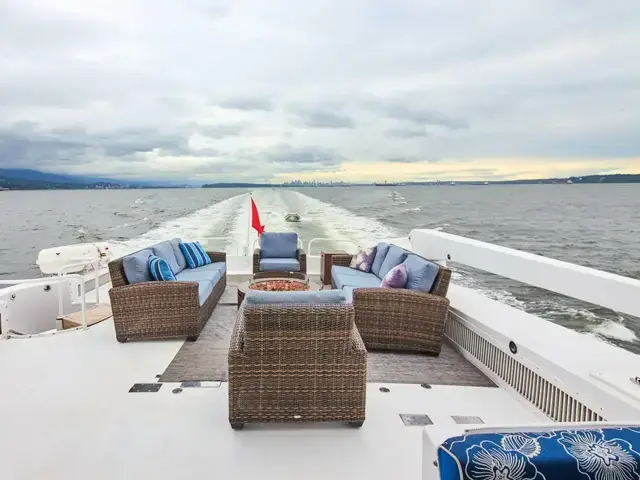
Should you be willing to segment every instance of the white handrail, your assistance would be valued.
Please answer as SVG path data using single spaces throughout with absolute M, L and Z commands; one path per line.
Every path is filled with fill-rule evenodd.
M 357 248 L 357 243 L 349 240 L 336 240 L 335 238 L 327 237 L 317 237 L 312 239 L 311 239 L 308 244 L 307 252 L 306 252 L 310 257 L 311 255 L 311 248 L 314 242 L 319 241 L 332 241 L 336 243 L 347 243 L 353 246 L 354 244 Z
M 412 231 L 410 237 L 413 251 L 426 258 L 439 261 L 452 261 L 554 292 L 624 313 L 640 317 L 640 280 L 630 278 L 546 257 L 450 234 L 434 230 L 418 229 Z
M 47 332 L 43 332 L 38 334 L 16 335 L 12 335 L 7 332 L 3 331 L 0 336 L 5 339 L 10 338 L 30 338 L 40 336 L 48 335 L 52 333 L 61 333 L 80 329 L 87 330 L 87 321 L 86 294 L 83 276 L 76 274 L 67 275 L 34 279 L 0 280 L 0 285 L 7 285 L 12 286 L 25 284 L 44 285 L 56 282 L 59 284 L 58 289 L 61 290 L 62 285 L 62 281 L 73 279 L 77 279 L 80 280 L 81 295 L 81 311 L 82 323 L 80 327 L 61 331 Z
M 94 287 L 96 292 L 96 296 L 95 305 L 99 305 L 100 301 L 99 282 L 99 272 L 98 267 L 100 263 L 100 259 L 96 259 L 98 260 L 86 261 L 73 264 L 65 264 L 58 272 L 58 276 L 66 276 L 66 270 L 73 269 L 80 266 L 85 267 L 90 265 L 93 267 L 95 275 L 94 282 Z M 58 289 L 59 309 L 59 316 L 61 317 L 63 314 L 63 302 L 62 293 L 61 289 Z
M 228 236 L 219 236 L 217 237 L 197 237 L 201 240 L 209 241 L 210 240 L 234 240 L 235 238 L 236 237 Z M 240 249 L 240 244 L 236 242 L 235 241 L 236 251 L 237 255 Z
M 298 247 L 304 248 L 304 246 L 300 238 L 298 236 L 297 243 Z M 259 236 L 258 238 L 254 240 L 253 245 L 253 249 L 254 251 L 259 240 Z

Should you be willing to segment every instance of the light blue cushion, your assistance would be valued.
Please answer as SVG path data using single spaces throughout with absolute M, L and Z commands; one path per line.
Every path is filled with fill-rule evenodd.
M 351 304 L 353 303 L 353 294 L 354 290 L 358 288 L 362 288 L 363 287 L 346 286 L 342 288 L 346 298 L 346 303 Z
M 353 269 L 341 266 L 332 266 L 332 278 L 337 288 L 341 289 L 346 286 L 362 287 L 371 288 L 375 288 L 380 286 L 381 280 L 374 274 Z
M 630 427 L 609 427 L 585 429 L 573 428 L 542 431 L 516 431 L 501 433 L 472 433 L 447 439 L 438 449 L 439 480 L 463 480 L 500 478 L 509 479 L 562 480 L 640 479 L 640 425 Z
M 170 241 L 166 241 L 155 245 L 151 248 L 155 256 L 164 259 L 168 264 L 174 274 L 179 272 L 181 270 L 175 255 L 174 249 Z
M 156 281 L 175 281 L 176 278 L 168 262 L 164 259 L 155 255 L 149 256 L 149 269 L 151 273 L 152 278 Z
M 200 267 L 212 263 L 211 259 L 206 252 L 203 246 L 198 242 L 189 242 L 185 243 L 180 243 L 180 249 L 184 256 L 188 267 L 191 269 Z
M 430 291 L 437 275 L 439 271 L 439 267 L 434 263 L 428 261 L 415 255 L 411 254 L 407 258 L 403 263 L 407 271 L 407 280 L 405 288 L 413 290 L 417 290 L 426 292 Z
M 298 246 L 298 235 L 295 233 L 287 233 L 265 232 L 260 236 L 260 254 L 261 258 L 296 258 L 296 254 Z
M 201 307 L 212 292 L 215 285 L 210 281 L 205 280 L 198 282 L 198 286 L 199 290 L 198 289 L 199 303 Z
M 226 271 L 226 262 L 217 262 L 194 269 L 186 269 L 180 272 L 176 276 L 177 281 L 202 281 L 204 280 L 212 282 L 214 286 L 222 277 Z
M 289 271 L 300 272 L 300 263 L 294 258 L 263 258 L 260 260 L 259 269 L 261 271 L 283 271 L 287 272 Z
M 335 289 L 333 290 L 309 291 L 279 292 L 249 290 L 246 295 L 244 300 L 247 305 L 282 304 L 346 304 L 346 299 L 345 294 L 340 290 Z
M 379 278 L 384 278 L 389 271 L 394 267 L 404 262 L 408 255 L 407 251 L 395 245 L 390 245 L 389 249 L 385 258 L 382 264 L 378 273 Z
M 374 260 L 371 267 L 371 272 L 379 276 L 381 266 L 388 252 L 389 248 L 389 244 L 383 242 L 379 242 L 377 246 L 375 255 Z
M 169 241 L 172 246 L 179 269 L 173 273 L 177 273 L 183 270 L 188 267 L 187 266 L 186 260 L 179 246 L 182 241 L 180 238 L 176 238 Z
M 123 267 L 126 278 L 129 284 L 134 284 L 144 282 L 148 282 L 153 280 L 149 268 L 149 257 L 153 255 L 153 251 L 150 249 L 145 249 L 123 257 Z

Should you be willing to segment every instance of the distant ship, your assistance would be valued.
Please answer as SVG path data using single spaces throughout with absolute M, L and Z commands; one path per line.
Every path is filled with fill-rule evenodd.
M 384 183 L 374 183 L 374 186 L 398 186 L 402 184 L 397 183 L 389 183 L 385 181 Z

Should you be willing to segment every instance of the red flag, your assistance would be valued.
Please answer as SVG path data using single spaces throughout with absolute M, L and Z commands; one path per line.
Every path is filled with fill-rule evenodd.
M 252 212 L 251 217 L 251 225 L 257 232 L 260 236 L 264 231 L 264 225 L 261 225 L 258 210 L 253 198 L 251 198 L 251 208 Z

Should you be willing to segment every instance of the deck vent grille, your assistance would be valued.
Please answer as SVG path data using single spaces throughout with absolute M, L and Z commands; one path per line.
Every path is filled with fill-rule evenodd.
M 491 371 L 513 388 L 523 397 L 552 419 L 559 422 L 583 422 L 606 421 L 603 417 L 583 404 L 575 398 L 551 383 L 520 362 L 512 355 L 502 350 L 476 333 L 458 320 L 454 314 L 450 314 L 447 322 L 445 335 L 455 344 L 473 356 Z

